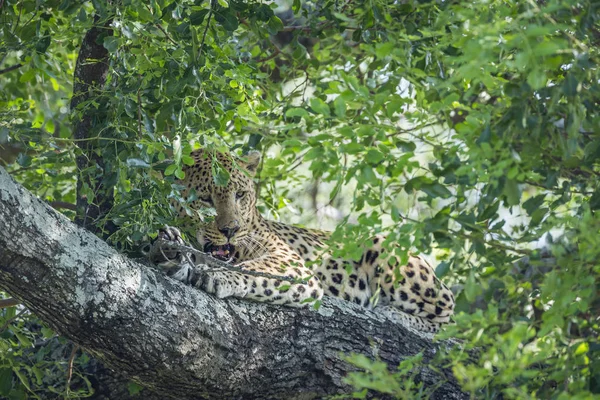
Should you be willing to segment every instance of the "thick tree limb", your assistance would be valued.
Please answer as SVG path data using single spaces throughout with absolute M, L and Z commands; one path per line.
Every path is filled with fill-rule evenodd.
M 422 351 L 426 361 L 445 343 L 433 343 L 426 335 L 413 332 L 383 316 L 346 302 L 327 298 L 319 311 L 300 310 L 235 300 L 221 300 L 170 279 L 153 270 L 125 257 L 36 198 L 17 183 L 0 166 L 0 287 L 21 301 L 54 329 L 101 359 L 108 365 L 160 393 L 177 398 L 309 398 L 350 391 L 341 379 L 352 367 L 340 358 L 342 353 L 355 352 L 378 357 L 393 367 L 405 357 Z M 446 399 L 465 398 L 447 370 L 439 374 L 424 368 L 419 375 L 427 387 L 443 382 L 433 397 Z

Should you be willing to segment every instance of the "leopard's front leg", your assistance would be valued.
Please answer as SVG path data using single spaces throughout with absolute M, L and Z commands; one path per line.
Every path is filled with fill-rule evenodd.
M 277 304 L 284 304 L 289 306 L 300 307 L 312 304 L 323 297 L 323 288 L 321 283 L 304 264 L 303 260 L 299 258 L 288 259 L 271 255 L 245 261 L 238 265 L 245 270 L 252 271 L 270 276 L 249 276 L 248 283 L 249 290 L 246 297 L 252 300 Z
M 160 266 L 170 277 L 215 295 L 220 298 L 233 297 L 249 299 L 262 302 L 300 307 L 307 306 L 322 298 L 323 292 L 321 283 L 304 264 L 304 260 L 292 252 L 284 252 L 282 249 L 285 244 L 278 243 L 270 248 L 267 255 L 241 262 L 233 266 L 207 266 L 192 253 L 185 255 L 186 251 L 181 252 L 178 248 L 162 247 L 158 240 L 154 245 L 155 249 L 149 253 L 150 259 Z M 166 227 L 159 232 L 159 240 L 174 242 L 181 246 L 185 244 L 181 238 L 181 234 L 176 228 Z
M 263 302 L 299 307 L 307 306 L 322 298 L 323 292 L 322 286 L 318 279 L 312 275 L 311 271 L 300 262 L 287 260 L 271 256 L 264 256 L 256 259 L 244 261 L 234 266 L 238 268 L 242 268 L 242 272 L 227 270 L 198 272 L 192 279 L 190 283 L 204 291 L 215 295 L 220 298 L 231 297 L 243 298 Z

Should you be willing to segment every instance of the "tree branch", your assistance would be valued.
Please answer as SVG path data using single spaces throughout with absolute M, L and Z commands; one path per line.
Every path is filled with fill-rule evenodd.
M 9 298 L 7 299 L 0 299 L 0 309 L 5 308 L 16 306 L 17 305 L 22 303 L 18 300 L 13 298 Z
M 86 34 L 82 41 L 74 72 L 73 93 L 70 106 L 74 122 L 73 135 L 82 152 L 76 159 L 77 166 L 80 173 L 77 183 L 77 216 L 76 221 L 82 226 L 94 231 L 98 231 L 98 221 L 105 216 L 112 208 L 114 200 L 113 186 L 104 185 L 104 180 L 115 172 L 108 170 L 96 141 L 90 141 L 84 140 L 95 136 L 95 124 L 103 123 L 106 119 L 102 105 L 97 109 L 93 107 L 83 107 L 89 100 L 94 100 L 101 104 L 101 94 L 107 80 L 109 68 L 109 53 L 103 45 L 103 37 L 113 35 L 113 31 L 110 27 L 112 20 L 108 19 L 103 25 L 95 25 Z M 104 226 L 106 238 L 116 230 L 116 226 L 110 221 Z M 83 194 L 85 188 L 94 193 L 94 198 L 89 198 Z M 95 24 L 99 24 L 99 17 L 95 16 Z
M 0 75 L 6 73 L 7 73 L 22 67 L 24 65 L 19 63 L 6 68 L 0 70 Z
M 0 234 L 0 287 L 21 301 L 51 327 L 126 376 L 163 395 L 178 398 L 216 397 L 221 398 L 312 398 L 350 392 L 350 388 L 343 382 L 343 377 L 355 368 L 342 359 L 342 353 L 354 352 L 380 358 L 394 368 L 407 356 L 423 351 L 425 362 L 430 361 L 438 350 L 453 344 L 449 342 L 433 343 L 428 335 L 412 331 L 394 321 L 386 313 L 376 313 L 337 299 L 325 299 L 319 311 L 301 310 L 231 299 L 221 300 L 173 280 L 120 254 L 85 229 L 77 226 L 19 185 L 0 166 L 0 221 L 4 222 Z M 431 398 L 458 399 L 466 398 L 448 370 L 434 371 L 425 367 L 417 374 L 426 387 L 439 387 Z

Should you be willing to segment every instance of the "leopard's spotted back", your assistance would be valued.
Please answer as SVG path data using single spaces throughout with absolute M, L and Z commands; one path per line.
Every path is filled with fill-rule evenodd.
M 267 228 L 279 236 L 307 262 L 319 261 L 313 269 L 315 274 L 323 285 L 325 294 L 343 298 L 366 307 L 388 305 L 394 306 L 406 314 L 421 317 L 433 322 L 446 323 L 453 312 L 454 297 L 451 291 L 438 279 L 430 265 L 421 257 L 410 256 L 407 265 L 401 265 L 397 256 L 388 252 L 382 245 L 385 238 L 379 235 L 373 239 L 370 246 L 366 247 L 361 258 L 357 262 L 332 258 L 326 250 L 327 233 L 288 225 L 277 222 L 267 221 Z

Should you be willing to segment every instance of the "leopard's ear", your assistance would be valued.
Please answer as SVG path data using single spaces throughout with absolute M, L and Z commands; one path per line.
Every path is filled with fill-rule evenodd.
M 244 163 L 246 168 L 251 175 L 254 175 L 256 172 L 261 160 L 261 154 L 259 151 L 253 150 L 249 152 L 248 152 L 244 158 L 245 158 L 246 162 Z

